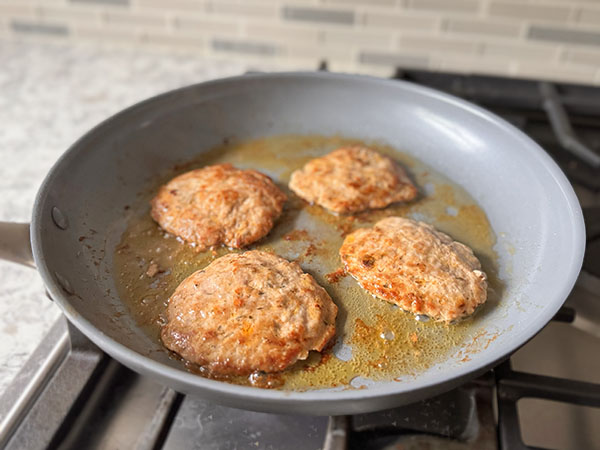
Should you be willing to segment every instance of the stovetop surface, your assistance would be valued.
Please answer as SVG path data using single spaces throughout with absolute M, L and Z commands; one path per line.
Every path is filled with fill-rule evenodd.
M 200 399 L 182 395 L 134 373 L 107 357 L 74 329 L 69 334 L 62 318 L 18 377 L 15 389 L 2 396 L 0 407 L 5 419 L 0 426 L 0 448 L 4 444 L 9 448 L 104 448 L 175 449 L 183 448 L 222 449 L 232 448 L 317 449 L 449 448 L 466 449 L 525 448 L 522 439 L 529 444 L 551 448 L 600 448 L 600 430 L 594 424 L 600 423 L 600 359 L 592 357 L 600 347 L 600 280 L 600 214 L 600 168 L 593 163 L 600 153 L 600 88 L 500 78 L 399 70 L 396 77 L 445 91 L 474 102 L 498 114 L 531 136 L 553 157 L 570 179 L 586 212 L 589 242 L 584 265 L 584 280 L 567 303 L 575 309 L 563 309 L 557 319 L 512 357 L 510 362 L 459 388 L 437 397 L 404 407 L 376 413 L 334 418 L 268 414 L 238 410 L 212 404 Z M 540 398 L 563 402 L 558 409 L 539 402 Z

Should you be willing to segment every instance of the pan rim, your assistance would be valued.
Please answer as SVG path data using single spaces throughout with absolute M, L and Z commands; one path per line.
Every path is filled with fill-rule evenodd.
M 546 152 L 534 141 L 515 127 L 493 113 L 460 98 L 426 87 L 405 81 L 385 79 L 365 75 L 339 74 L 324 72 L 279 72 L 241 75 L 214 80 L 183 87 L 160 94 L 132 105 L 106 119 L 87 132 L 65 151 L 49 171 L 38 191 L 33 209 L 31 241 L 36 266 L 50 294 L 70 321 L 98 346 L 124 364 L 135 369 L 140 368 L 156 377 L 174 379 L 183 384 L 219 395 L 251 400 L 300 404 L 305 402 L 316 403 L 369 400 L 397 395 L 409 392 L 417 393 L 443 385 L 449 387 L 461 380 L 486 370 L 518 349 L 543 329 L 564 302 L 574 285 L 582 265 L 585 246 L 585 229 L 582 212 L 576 196 L 566 176 Z M 565 203 L 562 213 L 571 225 L 571 253 L 561 261 L 565 268 L 564 282 L 561 289 L 554 294 L 541 314 L 537 315 L 533 323 L 515 332 L 514 345 L 508 346 L 501 352 L 488 353 L 480 357 L 472 365 L 468 362 L 447 369 L 448 377 L 443 380 L 411 381 L 409 390 L 403 382 L 394 382 L 395 389 L 389 389 L 390 382 L 379 388 L 337 390 L 333 389 L 297 391 L 271 390 L 235 385 L 198 376 L 153 360 L 131 349 L 103 333 L 82 316 L 71 306 L 68 296 L 56 280 L 43 255 L 42 212 L 54 179 L 71 156 L 75 155 L 87 138 L 122 116 L 184 90 L 236 82 L 240 80 L 290 78 L 294 77 L 320 79 L 354 80 L 406 89 L 454 106 L 475 115 L 515 138 L 535 156 L 540 165 L 558 186 Z

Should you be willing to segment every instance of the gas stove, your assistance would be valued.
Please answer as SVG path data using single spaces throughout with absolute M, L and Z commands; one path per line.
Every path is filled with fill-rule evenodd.
M 59 448 L 64 449 L 176 449 L 187 448 L 218 449 L 256 448 L 263 449 L 462 449 L 591 448 L 600 447 L 600 405 L 600 261 L 600 88 L 523 80 L 399 69 L 394 78 L 415 82 L 457 95 L 495 112 L 536 140 L 554 159 L 570 179 L 584 209 L 588 243 L 583 269 L 573 293 L 551 323 L 537 336 L 506 361 L 479 378 L 445 394 L 404 407 L 361 415 L 328 417 L 267 414 L 229 408 L 177 393 L 131 371 L 106 355 L 61 317 L 0 400 L 0 448 L 17 449 Z

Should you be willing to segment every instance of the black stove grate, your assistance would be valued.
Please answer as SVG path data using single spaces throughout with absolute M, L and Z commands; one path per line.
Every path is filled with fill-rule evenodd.
M 394 78 L 412 82 L 443 91 L 462 98 L 494 112 L 523 131 L 539 143 L 553 158 L 571 180 L 580 183 L 595 192 L 600 192 L 600 89 L 570 84 L 552 84 L 544 82 L 488 76 L 477 76 L 443 73 L 415 70 L 398 70 Z M 565 142 L 571 143 L 565 148 Z
M 495 368 L 497 400 L 498 408 L 498 439 L 501 450 L 508 450 L 535 449 L 524 444 L 521 436 L 519 419 L 517 411 L 517 401 L 523 398 L 538 398 L 579 405 L 600 408 L 600 385 L 597 384 L 521 372 L 512 371 L 510 359 Z
M 536 447 L 527 446 L 522 440 L 520 423 L 517 408 L 517 402 L 524 398 L 538 398 L 579 405 L 600 408 L 600 384 L 598 384 L 514 371 L 510 359 L 497 366 L 494 370 L 498 418 L 497 423 L 499 450 L 543 450 Z M 552 320 L 561 322 L 572 323 L 575 317 L 575 311 L 568 307 L 562 307 Z

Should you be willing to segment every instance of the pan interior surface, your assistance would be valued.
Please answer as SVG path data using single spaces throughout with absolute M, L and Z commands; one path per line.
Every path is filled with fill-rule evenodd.
M 268 235 L 247 248 L 268 251 L 297 262 L 326 289 L 338 307 L 335 345 L 321 353 L 314 352 L 281 373 L 255 377 L 221 377 L 223 381 L 248 385 L 251 379 L 257 385 L 298 390 L 337 386 L 358 387 L 368 380 L 399 380 L 417 376 L 431 365 L 451 357 L 464 359 L 484 345 L 485 329 L 480 325 L 486 316 L 498 306 L 504 284 L 498 279 L 497 256 L 494 247 L 496 238 L 485 215 L 468 193 L 425 165 L 389 146 L 335 136 L 284 135 L 238 142 L 232 141 L 202 154 L 198 158 L 169 170 L 140 196 L 140 201 L 126 210 L 132 216 L 114 255 L 114 272 L 119 295 L 133 316 L 155 342 L 160 343 L 160 328 L 166 321 L 166 305 L 179 283 L 194 272 L 203 269 L 217 258 L 235 250 L 224 248 L 199 252 L 163 231 L 150 217 L 149 204 L 161 184 L 180 173 L 213 164 L 230 163 L 239 168 L 251 168 L 268 174 L 286 193 L 288 199 L 282 215 Z M 391 216 L 408 217 L 436 224 L 437 228 L 473 248 L 488 276 L 488 300 L 474 317 L 452 324 L 420 320 L 391 304 L 373 297 L 342 272 L 339 251 L 346 235 L 359 228 L 370 227 L 383 218 Z M 367 146 L 403 164 L 422 191 L 416 200 L 352 215 L 331 214 L 319 206 L 308 204 L 287 188 L 290 174 L 312 159 L 339 147 Z M 202 368 L 186 363 L 187 368 L 205 376 L 212 376 Z
M 560 170 L 534 142 L 496 117 L 460 100 L 403 82 L 330 74 L 276 74 L 246 76 L 212 82 L 174 91 L 136 105 L 99 125 L 74 145 L 53 168 L 40 190 L 33 219 L 33 248 L 38 266 L 51 294 L 72 322 L 108 353 L 135 370 L 154 377 L 183 392 L 194 393 L 225 404 L 253 409 L 286 412 L 292 405 L 297 412 L 332 414 L 374 410 L 410 402 L 441 392 L 482 371 L 523 344 L 545 325 L 567 297 L 581 266 L 584 242 L 581 212 L 573 192 Z M 186 162 L 222 144 L 224 139 L 243 140 L 286 134 L 350 136 L 366 141 L 386 143 L 439 172 L 467 191 L 484 211 L 497 237 L 498 275 L 504 285 L 499 307 L 482 316 L 478 350 L 438 362 L 416 377 L 384 382 L 365 382 L 366 389 L 333 389 L 299 392 L 266 390 L 205 379 L 182 370 L 135 321 L 119 296 L 115 283 L 113 252 L 130 218 L 126 208 L 140 201 L 139 194 L 169 168 Z M 57 222 L 58 213 L 65 219 Z

